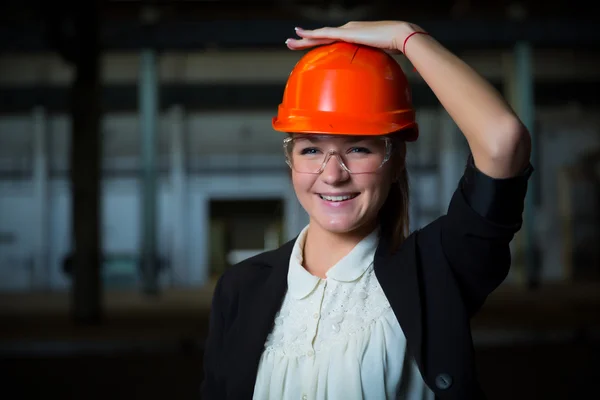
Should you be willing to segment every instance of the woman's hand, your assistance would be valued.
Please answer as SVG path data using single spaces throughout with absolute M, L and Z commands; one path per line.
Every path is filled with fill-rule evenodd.
M 287 46 L 292 50 L 303 50 L 311 47 L 328 44 L 332 43 L 336 41 L 341 41 L 369 46 L 379 48 L 390 52 L 397 53 L 402 51 L 402 46 L 405 39 L 408 35 L 416 30 L 423 30 L 415 25 L 400 21 L 366 21 L 364 22 L 350 22 L 338 27 L 328 27 L 312 30 L 305 30 L 300 28 L 296 28 L 297 35 L 302 39 L 295 39 L 291 38 L 286 41 Z

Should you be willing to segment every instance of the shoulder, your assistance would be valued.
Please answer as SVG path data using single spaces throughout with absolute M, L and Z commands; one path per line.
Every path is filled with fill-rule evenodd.
M 276 270 L 286 268 L 289 262 L 289 259 L 296 237 L 276 249 L 263 252 L 242 261 L 229 267 L 221 276 L 217 285 L 217 289 L 224 295 L 228 295 L 235 294 L 247 288 L 251 288 L 257 286 L 266 279 Z

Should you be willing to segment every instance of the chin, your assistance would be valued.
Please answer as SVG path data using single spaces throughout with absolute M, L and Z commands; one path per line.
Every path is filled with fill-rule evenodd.
M 337 218 L 333 219 L 324 217 L 320 218 L 313 218 L 312 220 L 318 224 L 321 228 L 328 232 L 338 234 L 344 234 L 353 232 L 359 229 L 365 225 L 365 223 L 361 221 L 357 221 L 354 219 Z

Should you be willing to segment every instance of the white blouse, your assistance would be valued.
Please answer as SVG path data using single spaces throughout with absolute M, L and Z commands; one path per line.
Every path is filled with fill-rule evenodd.
M 308 227 L 304 227 L 296 242 L 290 260 L 288 276 L 288 290 L 280 310 L 276 315 L 274 329 L 268 337 L 260 361 L 253 399 L 278 399 L 318 400 L 331 399 L 349 400 L 358 399 L 373 400 L 394 399 L 417 400 L 434 400 L 434 394 L 425 384 L 415 362 L 406 355 L 406 338 L 374 273 L 373 261 L 377 243 L 377 230 L 364 238 L 352 251 L 327 272 L 325 280 L 311 274 L 302 267 L 302 258 L 305 235 Z

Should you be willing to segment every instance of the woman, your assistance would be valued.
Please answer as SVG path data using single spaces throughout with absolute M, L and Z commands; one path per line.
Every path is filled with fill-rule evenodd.
M 274 129 L 289 133 L 284 145 L 295 191 L 311 222 L 294 241 L 233 266 L 220 279 L 215 289 L 205 356 L 203 394 L 205 399 L 391 399 L 479 399 L 485 397 L 477 381 L 469 320 L 489 295 L 506 277 L 510 264 L 509 242 L 520 228 L 524 199 L 531 170 L 529 133 L 499 94 L 483 79 L 420 28 L 407 22 L 352 22 L 337 28 L 324 28 L 311 31 L 296 29 L 300 39 L 288 39 L 287 46 L 294 51 L 322 45 L 305 56 L 290 75 L 278 117 L 274 119 Z M 408 236 L 408 182 L 404 166 L 405 142 L 416 139 L 418 132 L 404 75 L 382 50 L 404 53 L 463 132 L 472 153 L 446 215 Z M 320 110 L 308 110 L 314 102 Z

